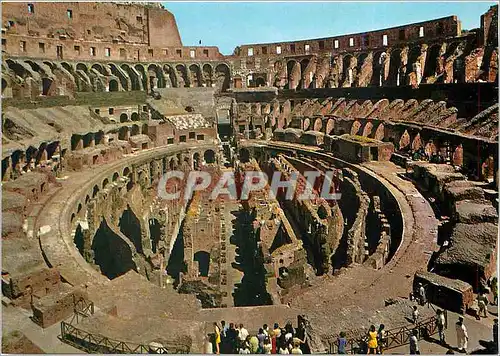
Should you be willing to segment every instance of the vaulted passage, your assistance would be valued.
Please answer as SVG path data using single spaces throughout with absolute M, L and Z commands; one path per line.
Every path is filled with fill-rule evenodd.
M 134 245 L 138 253 L 142 253 L 143 251 L 141 241 L 141 233 L 140 222 L 139 220 L 130 208 L 130 206 L 128 206 L 127 210 L 124 211 L 121 218 L 119 223 L 120 231 L 126 236 L 127 236 Z
M 121 239 L 118 235 L 111 230 L 105 220 L 103 220 L 93 239 L 92 248 L 94 255 L 94 263 L 100 267 L 101 273 L 110 279 L 113 279 L 131 270 L 136 270 L 136 267 L 132 259 L 132 252 L 126 242 Z
M 240 283 L 235 285 L 235 289 L 233 293 L 234 301 L 234 306 L 247 306 L 268 305 L 272 304 L 272 299 L 266 288 L 266 271 L 264 265 L 264 261 L 262 252 L 258 246 L 258 238 L 253 229 L 252 223 L 254 218 L 250 211 L 243 209 L 235 213 L 236 217 L 235 226 L 235 233 L 231 238 L 231 243 L 237 246 L 236 251 L 237 255 L 233 263 L 233 267 L 245 273 Z
M 208 252 L 204 251 L 199 251 L 194 254 L 194 261 L 198 261 L 200 274 L 203 277 L 207 277 L 209 272 L 210 262 L 210 255 Z

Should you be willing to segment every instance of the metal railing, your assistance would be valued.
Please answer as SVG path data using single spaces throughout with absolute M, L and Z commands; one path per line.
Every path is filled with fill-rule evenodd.
M 190 347 L 186 345 L 170 343 L 166 345 L 163 341 L 161 346 L 138 344 L 116 340 L 102 335 L 93 333 L 80 329 L 75 326 L 80 321 L 94 314 L 94 303 L 83 298 L 77 299 L 74 295 L 73 299 L 74 307 L 74 313 L 69 322 L 61 321 L 61 332 L 59 339 L 63 342 L 88 353 L 111 354 L 139 354 L 137 353 L 148 354 L 187 353 L 190 351 Z
M 437 320 L 435 315 L 415 324 L 409 325 L 392 329 L 386 331 L 386 342 L 382 349 L 387 350 L 409 344 L 411 334 L 415 328 L 418 332 L 417 339 L 425 339 L 438 332 Z M 358 337 L 347 339 L 346 353 L 351 354 L 355 354 L 366 353 L 367 349 L 367 343 L 366 336 L 364 335 Z M 329 354 L 338 354 L 338 341 L 331 340 L 329 343 Z M 445 325 L 447 325 L 447 313 L 445 309 L 444 313 L 445 319 Z
M 106 337 L 99 334 L 94 334 L 81 329 L 79 329 L 72 325 L 63 321 L 61 324 L 61 340 L 64 342 L 88 353 L 111 354 L 148 354 L 189 353 L 190 349 L 189 346 L 177 344 L 166 344 L 162 343 L 162 347 L 139 344 L 121 341 Z

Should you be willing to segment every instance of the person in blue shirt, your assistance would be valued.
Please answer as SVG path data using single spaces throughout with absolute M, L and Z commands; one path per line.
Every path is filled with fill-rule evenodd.
M 341 331 L 343 332 L 340 332 L 338 340 L 338 354 L 345 354 L 347 353 L 346 350 L 347 343 L 346 336 L 345 332 Z

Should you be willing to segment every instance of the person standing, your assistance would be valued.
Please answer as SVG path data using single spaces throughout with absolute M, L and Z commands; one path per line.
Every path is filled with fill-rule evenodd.
M 214 332 L 215 338 L 214 342 L 215 344 L 216 354 L 220 354 L 221 333 L 221 331 L 220 327 L 216 324 L 218 323 L 214 322 Z
M 482 314 L 483 315 L 485 315 L 482 317 L 487 318 L 487 310 L 488 300 L 485 294 L 486 293 L 480 293 L 477 298 L 479 310 L 478 314 L 480 318 Z
M 445 343 L 445 333 L 444 335 L 445 319 L 444 314 L 441 309 L 437 309 L 436 312 L 436 322 L 438 330 L 440 341 L 443 346 Z
M 416 324 L 417 324 L 419 315 L 418 308 L 416 305 L 414 306 L 413 307 L 412 315 L 413 323 Z
M 418 336 L 418 331 L 417 329 L 413 329 L 412 332 L 412 334 L 410 338 L 410 355 L 420 354 L 419 348 L 417 334 Z
M 249 332 L 248 331 L 244 326 L 242 323 L 240 323 L 239 328 L 239 338 L 242 343 L 246 341 L 247 337 L 249 336 Z
M 425 305 L 427 301 L 425 288 L 424 287 L 421 282 L 420 284 L 419 282 L 419 293 L 420 303 L 423 307 Z
M 498 304 L 498 281 L 497 277 L 493 277 L 491 283 L 491 287 L 493 295 L 493 304 L 496 305 Z
M 346 348 L 347 344 L 346 335 L 344 331 L 343 331 L 341 332 L 340 332 L 338 340 L 338 354 L 346 354 Z
M 374 325 L 371 325 L 369 331 L 368 336 L 368 340 L 367 344 L 368 348 L 368 352 L 367 353 L 369 354 L 374 353 L 372 354 L 377 354 L 378 343 L 377 342 L 377 333 L 376 329 Z
M 377 334 L 378 339 L 378 343 L 379 353 L 382 354 L 383 354 L 384 350 L 387 346 L 387 333 L 385 329 L 385 325 L 383 324 L 382 323 L 379 327 L 378 332 L 378 336 Z
M 468 337 L 467 329 L 464 324 L 463 321 L 463 317 L 459 317 L 459 318 L 456 324 L 457 341 L 458 345 L 458 350 L 461 352 L 466 352 L 467 347 Z

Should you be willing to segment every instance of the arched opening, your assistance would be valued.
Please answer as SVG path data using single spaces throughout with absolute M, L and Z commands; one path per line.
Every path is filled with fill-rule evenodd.
M 107 76 L 108 74 L 101 65 L 96 63 L 91 66 L 91 69 L 96 71 L 100 74 L 104 76 Z
M 88 69 L 86 65 L 82 63 L 78 63 L 76 66 L 76 69 L 77 71 L 80 70 L 86 73 L 88 73 Z
M 415 45 L 417 46 L 412 47 L 408 55 L 408 60 L 407 64 L 406 73 L 407 76 L 412 72 L 414 71 L 414 64 L 417 62 L 418 58 L 421 54 L 421 49 L 420 45 Z
M 334 130 L 335 122 L 333 119 L 328 119 L 325 131 L 325 133 L 329 135 L 332 134 L 333 130 Z
M 109 182 L 108 178 L 105 178 L 103 181 L 102 186 L 103 190 L 109 183 Z
M 398 150 L 404 151 L 410 149 L 410 136 L 407 130 L 405 130 L 400 139 L 398 145 Z
M 246 163 L 250 161 L 250 153 L 248 149 L 244 148 L 240 149 L 239 157 L 241 162 L 244 163 Z
M 115 92 L 119 90 L 118 84 L 117 80 L 113 79 L 112 78 L 109 82 L 109 91 L 111 92 Z
M 76 247 L 82 256 L 84 256 L 84 235 L 80 224 L 78 224 L 76 228 L 74 239 L 74 243 Z
M 205 83 L 207 87 L 211 87 L 213 83 L 213 69 L 211 65 L 209 64 L 204 64 L 202 69 L 203 71 L 203 76 L 205 80 Z
M 123 213 L 119 221 L 118 225 L 122 233 L 132 242 L 136 249 L 139 254 L 143 252 L 141 240 L 141 229 L 139 220 L 128 205 L 127 208 Z
M 383 141 L 385 136 L 385 129 L 383 124 L 381 123 L 380 123 L 377 128 L 374 134 L 373 133 L 373 138 L 380 141 Z
M 346 86 L 352 86 L 354 80 L 353 75 L 353 70 L 351 66 L 352 61 L 353 57 L 352 55 L 345 55 L 343 58 L 343 83 L 348 85 Z
M 198 262 L 200 276 L 204 277 L 208 277 L 210 264 L 210 255 L 208 252 L 204 251 L 199 251 L 194 254 L 194 261 Z
M 318 132 L 322 132 L 321 131 L 323 124 L 321 118 L 317 118 L 314 122 L 313 130 Z
M 191 78 L 193 79 L 192 83 L 191 83 L 193 87 L 201 87 L 202 85 L 202 80 L 201 73 L 200 69 L 198 65 L 192 64 L 193 65 L 189 66 L 189 70 L 191 74 Z
M 126 113 L 122 113 L 120 116 L 120 121 L 121 123 L 128 122 L 128 114 Z
M 400 84 L 401 59 L 401 50 L 398 49 L 391 51 L 390 60 L 388 77 L 387 81 L 390 86 L 399 86 Z
M 373 58 L 372 67 L 373 75 L 372 73 L 371 84 L 373 86 L 378 86 L 376 87 L 382 86 L 383 82 L 383 74 L 385 70 L 384 65 L 385 59 L 387 55 L 385 52 L 381 51 L 374 54 Z
M 300 67 L 298 65 L 296 61 L 292 60 L 287 62 L 287 84 L 285 85 L 285 89 L 296 89 L 297 86 L 300 73 L 297 73 L 300 71 Z
M 128 140 L 128 138 L 129 128 L 125 126 L 120 128 L 118 134 L 118 139 L 121 140 Z
M 5 90 L 7 87 L 7 82 L 3 77 L 1 80 L 1 93 L 3 94 Z
M 148 72 L 151 91 L 152 89 L 161 88 L 165 88 L 165 83 L 164 74 L 161 68 L 162 67 L 160 67 L 154 64 L 150 64 L 148 68 Z
M 115 182 L 119 179 L 119 174 L 120 173 L 116 172 L 113 174 L 112 181 Z
M 266 85 L 265 79 L 262 77 L 258 77 L 255 82 L 257 88 L 258 87 L 265 87 Z
M 220 64 L 215 68 L 217 84 L 220 90 L 220 91 L 224 92 L 228 90 L 230 85 L 230 72 L 229 67 L 225 64 Z
M 358 135 L 358 133 L 361 127 L 361 123 L 358 121 L 354 121 L 351 127 L 351 131 L 350 134 L 353 135 Z
M 180 64 L 176 66 L 176 70 L 180 81 L 179 83 L 179 87 L 188 87 L 190 86 L 189 79 L 188 79 L 186 67 L 183 65 Z
M 103 219 L 94 237 L 93 242 L 91 247 L 94 253 L 94 263 L 99 266 L 102 274 L 108 278 L 113 279 L 131 270 L 136 270 L 136 267 L 132 259 L 132 252 L 128 244 L 108 226 L 107 222 Z
M 131 89 L 134 90 L 141 90 L 140 78 L 139 77 L 136 71 L 135 71 L 127 65 L 125 64 L 120 67 L 128 74 L 128 75 L 131 81 Z
M 92 198 L 96 198 L 97 195 L 99 191 L 99 188 L 96 184 L 93 188 Z
M 139 121 L 139 114 L 137 112 L 133 112 L 131 115 L 131 120 L 134 121 Z
M 53 82 L 51 79 L 47 78 L 42 78 L 42 95 L 46 96 L 47 95 L 49 94 L 49 91 Z
M 196 171 L 199 167 L 200 159 L 200 154 L 196 152 L 195 154 L 194 152 L 193 159 L 193 166 Z
M 438 63 L 439 54 L 441 46 L 439 45 L 434 45 L 427 49 L 425 68 L 424 66 L 424 73 L 423 77 L 429 79 L 429 77 L 433 77 L 436 75 L 436 71 Z
M 131 136 L 134 136 L 140 134 L 140 130 L 138 125 L 134 124 L 132 127 L 131 132 Z
M 169 78 L 171 83 L 171 87 L 178 87 L 178 83 L 175 71 L 174 72 L 173 68 L 167 65 L 163 65 L 163 70 L 165 74 L 165 76 Z
M 142 83 L 142 89 L 143 87 L 145 91 L 147 87 L 147 79 L 144 67 L 140 64 L 136 64 L 134 67 L 135 69 L 138 73 L 140 78 L 139 79 Z
M 130 90 L 127 79 L 122 69 L 111 63 L 110 62 L 109 67 L 109 68 L 112 74 L 119 79 L 121 85 L 124 90 Z M 110 85 L 110 91 L 112 91 L 111 88 L 111 82 Z M 118 91 L 118 87 L 117 85 L 117 90 L 115 91 Z
M 149 128 L 148 124 L 143 124 L 142 127 L 142 134 L 144 135 L 148 135 L 149 132 Z
M 161 230 L 162 226 L 161 225 L 157 219 L 150 219 L 149 223 L 150 233 L 151 244 L 153 253 L 156 253 L 158 244 L 161 239 Z
M 215 156 L 215 152 L 212 150 L 206 150 L 204 154 L 204 159 L 207 164 L 211 164 L 215 163 L 216 160 Z

